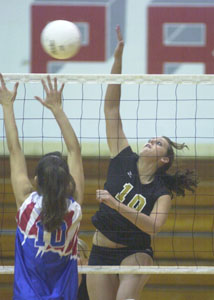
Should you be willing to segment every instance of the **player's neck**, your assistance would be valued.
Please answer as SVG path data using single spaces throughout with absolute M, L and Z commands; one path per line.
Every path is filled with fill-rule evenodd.
M 151 183 L 154 179 L 155 173 L 157 168 L 156 167 L 153 162 L 146 161 L 139 159 L 137 164 L 139 176 L 140 176 L 140 180 L 142 184 L 147 184 Z

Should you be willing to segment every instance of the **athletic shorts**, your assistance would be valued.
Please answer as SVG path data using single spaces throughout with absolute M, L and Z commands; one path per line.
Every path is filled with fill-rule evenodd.
M 119 248 L 110 248 L 93 245 L 92 248 L 89 259 L 89 261 L 88 265 L 104 265 L 102 266 L 110 265 L 114 265 L 116 266 L 121 264 L 122 260 L 131 255 L 137 253 L 144 253 L 148 254 L 152 259 L 153 257 L 153 251 L 151 247 L 147 249 L 143 250 L 138 250 L 131 248 L 127 247 Z

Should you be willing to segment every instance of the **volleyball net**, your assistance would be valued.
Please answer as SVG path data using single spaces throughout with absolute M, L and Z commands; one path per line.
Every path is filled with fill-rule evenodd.
M 214 242 L 213 238 L 214 222 L 213 206 L 214 202 L 214 189 L 213 185 L 214 173 L 214 76 L 210 75 L 82 75 L 52 74 L 51 78 L 57 77 L 59 84 L 64 82 L 65 86 L 63 94 L 63 107 L 76 133 L 81 144 L 85 171 L 86 185 L 83 209 L 83 219 L 80 229 L 80 236 L 91 246 L 92 235 L 94 231 L 90 219 L 92 214 L 96 211 L 98 204 L 95 199 L 96 188 L 102 188 L 106 175 L 109 158 L 109 152 L 106 141 L 104 107 L 104 99 L 107 84 L 121 84 L 122 89 L 121 104 L 121 116 L 125 133 L 133 150 L 139 153 L 142 147 L 151 137 L 166 136 L 178 143 L 186 143 L 189 148 L 182 151 L 175 151 L 175 157 L 174 168 L 194 169 L 198 175 L 200 182 L 195 194 L 188 193 L 185 197 L 174 197 L 168 219 L 161 232 L 156 236 L 152 238 L 155 262 L 154 267 L 131 266 L 123 267 L 118 266 L 102 267 L 80 266 L 79 271 L 83 273 L 127 273 L 140 274 L 144 273 L 175 274 L 186 273 L 199 274 L 214 274 Z M 40 81 L 46 74 L 3 74 L 9 90 L 17 80 L 20 84 L 14 107 L 20 141 L 27 160 L 29 175 L 33 178 L 35 164 L 40 156 L 51 151 L 60 151 L 66 155 L 66 149 L 60 131 L 52 114 L 37 101 L 33 96 L 46 96 Z M 14 256 L 15 222 L 16 209 L 9 178 L 9 164 L 4 127 L 2 110 L 0 110 L 0 158 L 1 162 L 0 181 L 0 207 L 1 211 L 0 232 L 0 253 L 1 261 L 0 273 L 7 274 L 13 273 Z

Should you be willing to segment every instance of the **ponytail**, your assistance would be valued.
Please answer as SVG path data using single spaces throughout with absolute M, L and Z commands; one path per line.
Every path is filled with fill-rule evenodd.
M 67 210 L 67 197 L 73 194 L 75 187 L 74 181 L 69 172 L 68 166 L 66 162 L 62 157 L 60 153 L 56 152 L 44 156 L 40 161 L 37 168 L 36 172 L 38 185 L 38 193 L 43 196 L 42 204 L 41 219 L 43 225 L 46 231 L 51 232 L 59 228 L 62 222 Z
M 164 182 L 164 183 L 168 189 L 173 193 L 171 194 L 175 193 L 178 196 L 185 196 L 185 190 L 192 191 L 190 192 L 194 193 L 196 188 L 197 188 L 198 182 L 198 178 L 194 171 L 191 171 L 187 169 L 183 171 L 179 170 L 178 170 L 173 174 L 168 174 L 166 171 L 172 166 L 174 159 L 174 153 L 173 148 L 178 149 L 176 150 L 181 150 L 189 147 L 184 143 L 180 144 L 172 141 L 167 137 L 163 136 L 163 137 L 168 143 L 168 150 L 166 156 L 167 157 L 169 158 L 169 162 L 165 164 L 157 170 L 156 175 L 161 177 Z
M 182 171 L 178 170 L 175 174 L 171 175 L 166 173 L 163 175 L 162 174 L 162 179 L 164 182 L 166 186 L 170 191 L 178 196 L 185 196 L 185 190 L 192 191 L 190 192 L 194 193 L 198 183 L 197 177 L 194 172 L 187 169 L 188 170 Z

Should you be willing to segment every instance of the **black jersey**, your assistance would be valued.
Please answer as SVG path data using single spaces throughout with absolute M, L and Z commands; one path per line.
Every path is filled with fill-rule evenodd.
M 165 186 L 160 177 L 156 176 L 152 182 L 148 184 L 141 184 L 137 167 L 138 155 L 132 151 L 130 147 L 128 147 L 123 150 L 115 157 L 110 162 L 107 176 L 107 180 L 104 186 L 104 189 L 108 190 L 113 197 L 124 204 L 135 209 L 140 213 L 150 215 L 156 201 L 160 196 L 168 194 L 171 195 L 170 191 Z M 92 222 L 96 228 L 112 241 L 118 243 L 137 249 L 145 249 L 150 247 L 151 241 L 150 235 L 142 231 L 117 211 L 102 203 L 101 203 L 97 212 L 92 218 Z

